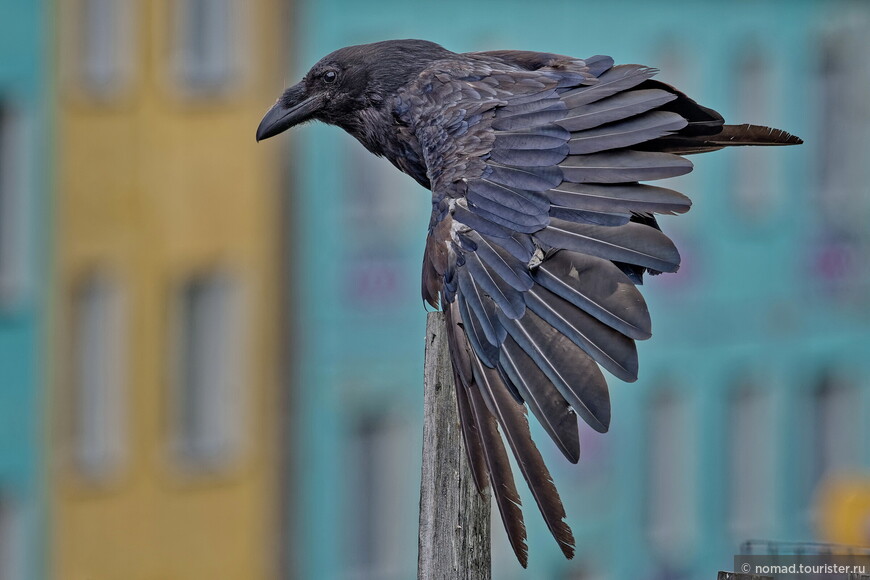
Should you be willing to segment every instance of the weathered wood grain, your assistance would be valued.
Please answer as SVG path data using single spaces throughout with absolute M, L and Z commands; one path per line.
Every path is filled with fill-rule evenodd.
M 477 492 L 462 441 L 455 392 L 455 388 L 448 349 L 444 316 L 441 312 L 431 312 L 427 319 L 424 379 L 424 433 L 419 536 L 418 580 L 487 580 L 491 579 L 490 526 L 490 508 L 489 493 L 482 495 Z

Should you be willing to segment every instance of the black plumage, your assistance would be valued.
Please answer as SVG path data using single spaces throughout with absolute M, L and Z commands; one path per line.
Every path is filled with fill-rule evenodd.
M 609 429 L 610 399 L 602 368 L 627 382 L 637 379 L 638 365 L 635 341 L 651 337 L 649 312 L 637 288 L 645 272 L 673 272 L 679 268 L 679 252 L 655 221 L 654 213 L 677 214 L 689 210 L 689 198 L 670 189 L 638 183 L 681 175 L 693 170 L 685 155 L 737 145 L 792 145 L 802 141 L 784 131 L 751 125 L 725 125 L 721 116 L 653 77 L 657 70 L 640 65 L 616 65 L 606 55 L 580 59 L 547 53 L 504 51 L 457 54 L 424 40 L 399 40 L 342 48 L 321 60 L 267 112 L 257 131 L 258 141 L 312 119 L 342 127 L 375 155 L 383 156 L 432 192 L 432 211 L 423 263 L 423 300 L 445 311 L 463 438 L 478 488 L 490 483 L 511 544 L 521 564 L 526 565 L 525 528 L 504 442 L 508 443 L 548 526 L 567 558 L 573 556 L 574 540 L 557 491 L 528 430 L 526 404 L 568 460 L 579 460 L 578 415 L 597 431 Z

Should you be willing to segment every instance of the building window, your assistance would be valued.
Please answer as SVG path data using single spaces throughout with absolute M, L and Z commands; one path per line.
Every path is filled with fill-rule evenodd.
M 399 578 L 409 563 L 405 557 L 403 546 L 416 521 L 405 517 L 406 512 L 400 508 L 403 503 L 398 498 L 413 499 L 417 487 L 404 475 L 409 465 L 414 463 L 414 447 L 408 444 L 413 438 L 406 422 L 389 412 L 370 412 L 358 417 L 349 442 L 348 459 L 347 499 L 349 515 L 346 540 L 350 548 L 348 562 L 350 566 L 347 577 L 354 580 L 370 580 L 384 578 Z
M 690 556 L 688 547 L 692 546 L 697 533 L 697 492 L 698 488 L 696 435 L 692 425 L 691 410 L 685 395 L 666 389 L 656 394 L 649 409 L 648 456 L 648 473 L 647 530 L 653 550 L 666 565 L 677 566 Z
M 864 442 L 860 434 L 863 417 L 860 391 L 853 385 L 839 379 L 834 373 L 825 371 L 813 389 L 808 390 L 803 400 L 803 413 L 798 427 L 801 438 L 801 447 L 806 452 L 801 456 L 804 460 L 797 465 L 799 475 L 797 482 L 800 492 L 803 524 L 811 528 L 821 526 L 823 514 L 819 513 L 819 502 L 826 490 L 826 484 L 841 476 L 850 474 L 860 467 Z
M 729 489 L 730 523 L 733 534 L 740 540 L 756 537 L 769 537 L 774 531 L 776 496 L 776 478 L 774 442 L 770 419 L 773 415 L 773 398 L 754 384 L 740 384 L 731 395 L 728 404 L 729 477 L 730 481 Z
M 342 231 L 347 240 L 346 264 L 343 269 L 343 301 L 357 312 L 375 312 L 396 307 L 407 295 L 401 282 L 406 278 L 404 270 L 410 259 L 416 262 L 419 248 L 401 242 L 416 237 L 411 226 L 421 223 L 413 218 L 424 219 L 421 213 L 431 211 L 416 203 L 413 195 L 398 195 L 416 187 L 408 179 L 383 159 L 375 158 L 350 137 L 341 136 L 341 150 L 345 155 L 353 183 L 344 187 L 345 196 L 341 203 Z M 408 255 L 409 246 L 414 257 Z
M 814 460 L 813 479 L 817 484 L 827 476 L 847 472 L 857 467 L 860 459 L 862 440 L 856 433 L 862 420 L 862 410 L 859 391 L 851 385 L 842 382 L 831 376 L 825 376 L 813 392 L 814 424 L 814 443 L 812 447 Z
M 72 336 L 74 392 L 73 413 L 73 458 L 78 469 L 87 476 L 99 478 L 113 474 L 120 465 L 126 445 L 125 383 L 127 379 L 126 322 L 122 293 L 116 281 L 106 274 L 96 274 L 88 277 L 78 288 L 74 295 Z
M 26 554 L 26 549 L 24 533 L 24 523 L 21 510 L 7 495 L 0 495 L 0 578 L 26 578 L 24 558 Z
M 237 34 L 240 4 L 229 0 L 177 0 L 174 4 L 173 69 L 176 81 L 184 90 L 196 94 L 208 94 L 221 92 L 228 87 L 238 69 L 240 42 Z
M 775 173 L 774 156 L 750 147 L 740 147 L 731 153 L 734 164 L 734 189 L 736 205 L 743 217 L 751 221 L 756 221 L 768 216 L 778 203 L 779 188 L 774 179 Z M 748 43 L 750 48 L 744 50 L 735 62 L 734 87 L 735 106 L 737 123 L 744 123 L 760 125 L 773 125 L 772 113 L 770 105 L 771 71 L 762 49 L 753 43 Z
M 174 345 L 175 362 L 172 383 L 174 394 L 174 442 L 176 452 L 187 465 L 207 469 L 223 467 L 234 458 L 240 447 L 244 412 L 243 351 L 247 343 L 244 334 L 239 290 L 229 275 L 211 274 L 191 279 L 182 286 L 178 300 L 178 313 Z
M 27 264 L 27 248 L 26 223 L 28 218 L 25 203 L 26 196 L 24 178 L 27 169 L 23 153 L 30 145 L 22 128 L 22 119 L 6 103 L 0 102 L 0 308 L 7 308 L 16 304 L 24 296 Z
M 128 80 L 130 70 L 133 28 L 132 23 L 132 0 L 80 0 L 78 43 L 80 81 L 86 90 L 95 95 L 107 97 L 115 95 Z
M 821 213 L 822 223 L 830 236 L 851 243 L 868 241 L 866 223 L 870 213 L 870 198 L 867 194 L 867 184 L 870 177 L 870 164 L 866 163 L 865 144 L 870 128 L 870 113 L 865 96 L 870 77 L 870 66 L 864 56 L 870 48 L 868 37 L 870 26 L 866 18 L 857 18 L 852 22 L 824 35 L 821 40 L 818 70 L 819 86 L 819 137 L 817 141 L 817 157 L 820 161 L 817 205 Z

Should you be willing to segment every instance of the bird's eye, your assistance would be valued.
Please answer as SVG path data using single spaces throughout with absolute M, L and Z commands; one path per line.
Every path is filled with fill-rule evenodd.
M 322 77 L 325 83 L 329 84 L 334 83 L 338 76 L 336 71 L 332 70 L 328 70 L 323 73 Z

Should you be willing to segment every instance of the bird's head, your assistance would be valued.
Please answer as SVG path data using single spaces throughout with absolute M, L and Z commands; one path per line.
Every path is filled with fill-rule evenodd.
M 342 48 L 328 55 L 315 64 L 299 83 L 287 89 L 265 115 L 257 130 L 257 141 L 269 138 L 301 123 L 311 120 L 318 120 L 342 127 L 353 135 L 358 132 L 363 110 L 382 108 L 385 101 L 431 62 L 453 54 L 436 44 L 419 40 L 394 40 Z

